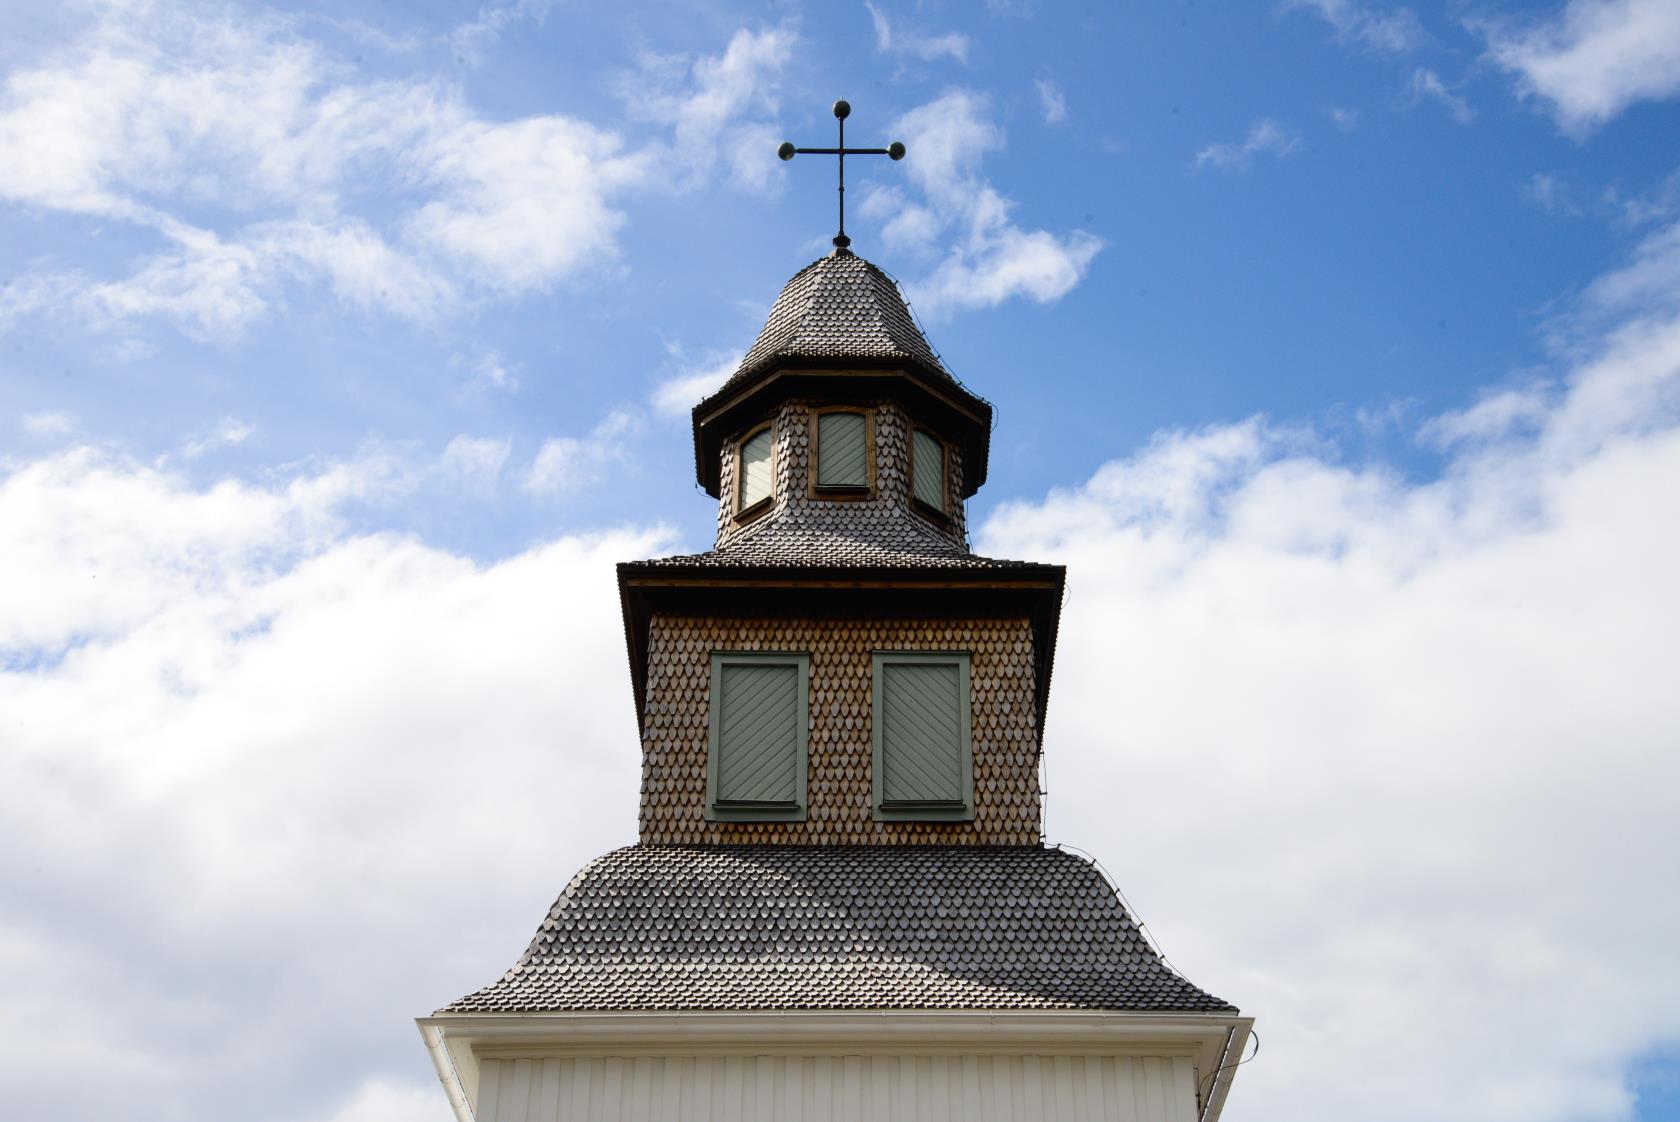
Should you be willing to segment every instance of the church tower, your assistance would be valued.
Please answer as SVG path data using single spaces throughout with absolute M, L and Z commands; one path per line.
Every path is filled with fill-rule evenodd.
M 638 843 L 595 859 L 566 885 L 518 962 L 495 982 L 418 1022 L 460 1122 L 623 1120 L 1124 1119 L 1151 1122 L 1211 1122 L 1221 1111 L 1252 1021 L 1166 967 L 1094 864 L 1041 842 L 1039 757 L 1065 572 L 1060 566 L 979 557 L 968 548 L 963 502 L 986 482 L 992 407 L 953 377 L 924 337 L 892 278 L 849 250 L 843 231 L 834 250 L 788 280 L 740 369 L 692 412 L 696 477 L 718 504 L 716 543 L 708 552 L 620 564 L 618 578 L 643 758 Z

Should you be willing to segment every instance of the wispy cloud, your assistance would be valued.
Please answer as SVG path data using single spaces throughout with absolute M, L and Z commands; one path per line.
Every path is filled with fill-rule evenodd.
M 961 33 L 927 34 L 907 33 L 893 25 L 886 13 L 870 0 L 864 0 L 874 26 L 876 50 L 882 53 L 911 57 L 924 61 L 946 58 L 959 62 L 966 62 L 970 44 L 969 38 Z
M 739 352 L 710 352 L 697 362 L 686 363 L 671 377 L 658 383 L 649 401 L 657 414 L 669 417 L 686 417 L 697 403 L 718 389 L 737 368 L 741 360 Z
M 1355 0 L 1284 0 L 1283 10 L 1307 10 L 1315 13 L 1329 23 L 1339 41 L 1377 51 L 1392 53 L 1404 53 L 1421 47 L 1429 38 L 1414 12 L 1408 8 L 1385 9 Z
M 60 411 L 44 411 L 24 414 L 20 419 L 20 426 L 31 436 L 43 438 L 55 438 L 69 435 L 76 430 L 76 421 L 74 415 Z
M 627 464 L 631 457 L 625 441 L 640 425 L 636 415 L 626 410 L 617 410 L 608 415 L 584 437 L 561 436 L 547 439 L 524 472 L 521 485 L 526 492 L 536 496 L 553 497 L 568 495 L 600 479 L 610 466 Z
M 1048 78 L 1035 79 L 1035 87 L 1039 96 L 1041 112 L 1046 123 L 1052 125 L 1062 124 L 1066 121 L 1068 110 L 1065 96 L 1056 82 Z
M 1298 135 L 1270 118 L 1264 118 L 1254 123 L 1242 141 L 1210 144 L 1197 152 L 1191 165 L 1197 170 L 1208 168 L 1230 171 L 1244 171 L 1257 156 L 1282 158 L 1297 150 L 1301 143 Z
M 1408 87 L 1409 93 L 1414 102 L 1431 101 L 1443 107 L 1453 121 L 1461 125 L 1468 125 L 1475 119 L 1475 112 L 1465 99 L 1451 90 L 1434 70 L 1419 68 L 1414 71 Z
M 220 420 L 211 430 L 200 437 L 187 441 L 180 449 L 181 458 L 188 461 L 197 460 L 210 453 L 221 449 L 235 447 L 243 443 L 256 432 L 256 426 L 248 422 L 228 416 Z
M 1057 300 L 1079 283 L 1104 243 L 1097 237 L 1079 229 L 1062 236 L 1043 229 L 1025 229 L 1011 219 L 1012 201 L 1000 194 L 979 170 L 985 154 L 1003 146 L 1004 134 L 992 118 L 988 99 L 972 90 L 956 89 L 903 115 L 892 127 L 912 151 L 904 167 L 920 198 L 913 199 L 901 189 L 880 189 L 865 198 L 864 215 L 883 221 L 886 241 L 918 256 L 939 260 L 932 270 L 907 282 L 908 292 L 922 314 L 937 318 L 962 308 L 991 306 L 1019 296 L 1042 304 Z
M 1669 0 L 1570 0 L 1560 15 L 1524 26 L 1511 21 L 1479 21 L 1471 24 L 1486 40 L 1490 59 L 1516 76 L 1522 93 L 1545 102 L 1561 129 L 1578 137 L 1611 120 L 1636 102 L 1666 99 L 1680 95 L 1680 6 Z
M 671 141 L 650 146 L 650 156 L 668 182 L 678 189 L 693 189 L 721 168 L 735 188 L 758 194 L 772 193 L 781 183 L 773 118 L 778 105 L 779 77 L 795 54 L 799 36 L 790 26 L 778 26 L 755 31 L 737 30 L 721 55 L 643 55 L 636 70 L 620 79 L 619 90 L 633 116 L 672 133 Z

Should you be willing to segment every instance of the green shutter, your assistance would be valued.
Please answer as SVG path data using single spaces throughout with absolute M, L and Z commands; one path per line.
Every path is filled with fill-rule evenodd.
M 868 487 L 867 419 L 862 413 L 846 412 L 827 412 L 818 415 L 818 464 L 817 487 Z
M 877 817 L 893 819 L 966 819 L 972 817 L 971 753 L 968 685 L 969 661 L 967 653 L 880 653 L 874 656 L 874 791 Z
M 772 492 L 772 455 L 773 437 L 771 428 L 766 428 L 742 443 L 740 450 L 740 509 L 746 509 L 770 496 Z
M 946 511 L 944 447 L 939 440 L 923 430 L 914 430 L 912 440 L 912 491 L 915 498 L 941 512 Z
M 806 794 L 806 752 L 808 657 L 802 654 L 714 653 L 712 657 L 708 783 L 708 815 L 716 819 L 796 820 L 804 817 Z

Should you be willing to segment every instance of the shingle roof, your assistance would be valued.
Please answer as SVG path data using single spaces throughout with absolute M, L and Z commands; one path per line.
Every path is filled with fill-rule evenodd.
M 1234 1007 L 1202 991 L 1166 967 L 1144 939 L 1105 877 L 1088 862 L 1055 848 L 944 846 L 634 846 L 611 852 L 582 869 L 553 906 L 523 957 L 501 980 L 449 1006 L 442 1012 L 729 1009 L 949 1009 L 1060 1008 L 1126 1010 L 1229 1011 Z
M 728 385 L 775 360 L 819 358 L 903 359 L 944 378 L 950 378 L 913 318 L 895 282 L 879 268 L 848 251 L 840 251 L 813 262 L 790 279 L 775 302 L 765 326 Z
M 837 568 L 1030 568 L 1030 562 L 994 559 L 975 555 L 910 512 L 887 505 L 835 504 L 826 509 L 815 505 L 776 511 L 760 520 L 760 524 L 712 551 L 654 559 L 643 564 L 673 568 L 787 566 Z

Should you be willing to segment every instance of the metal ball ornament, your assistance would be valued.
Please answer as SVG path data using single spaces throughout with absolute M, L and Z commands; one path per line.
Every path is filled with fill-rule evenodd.
M 843 99 L 835 101 L 833 108 L 833 114 L 837 119 L 844 120 L 850 115 L 851 108 L 848 102 Z
M 784 141 L 777 150 L 777 154 L 780 159 L 784 161 L 790 161 L 794 156 L 796 151 L 795 146 L 792 142 Z
M 893 141 L 888 145 L 887 154 L 891 160 L 897 161 L 902 159 L 906 153 L 905 145 L 901 142 L 897 141 Z

